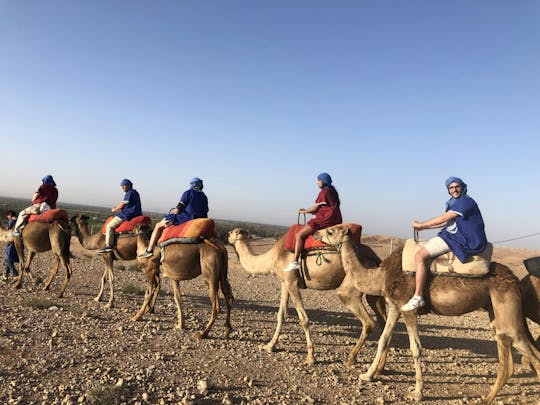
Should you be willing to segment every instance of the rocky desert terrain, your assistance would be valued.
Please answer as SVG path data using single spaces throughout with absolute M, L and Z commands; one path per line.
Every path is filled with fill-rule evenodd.
M 176 311 L 168 281 L 164 279 L 155 314 L 146 314 L 139 323 L 129 320 L 141 306 L 145 280 L 134 262 L 117 262 L 115 269 L 116 306 L 109 310 L 93 300 L 98 291 L 103 265 L 101 257 L 82 248 L 75 237 L 71 248 L 74 274 L 63 299 L 56 298 L 63 273 L 58 275 L 50 291 L 43 291 L 27 279 L 21 290 L 15 290 L 7 281 L 0 282 L 0 404 L 365 404 L 392 404 L 408 402 L 407 395 L 414 387 L 414 374 L 407 335 L 403 323 L 399 324 L 394 335 L 385 371 L 378 381 L 368 383 L 359 381 L 358 377 L 368 366 L 375 352 L 380 329 L 376 329 L 360 352 L 357 365 L 350 369 L 343 365 L 360 332 L 360 325 L 331 291 L 302 290 L 311 325 L 317 363 L 311 367 L 303 364 L 306 352 L 305 339 L 294 308 L 290 308 L 277 350 L 271 354 L 259 348 L 271 338 L 275 326 L 280 286 L 272 275 L 251 276 L 242 269 L 234 251 L 229 246 L 229 277 L 236 299 L 232 314 L 233 332 L 227 339 L 223 334 L 224 310 L 206 340 L 196 340 L 193 335 L 203 327 L 209 317 L 210 307 L 206 288 L 201 278 L 182 283 L 183 300 L 187 329 L 180 331 L 174 328 Z M 497 349 L 489 328 L 486 312 L 478 311 L 459 318 L 424 315 L 419 318 L 425 382 L 425 404 L 473 404 L 494 382 L 497 366 Z M 517 364 L 515 373 L 496 398 L 498 404 L 531 404 L 540 402 L 540 383 L 533 373 Z M 495 259 L 508 265 L 522 277 L 526 273 L 521 261 L 525 258 L 540 255 L 540 251 L 495 247 Z M 32 266 L 32 273 L 45 280 L 53 257 L 50 252 L 37 255 Z M 372 246 L 383 259 L 390 253 L 390 238 L 368 235 L 362 242 Z M 251 242 L 259 253 L 268 250 L 275 241 L 264 239 Z M 540 334 L 538 326 L 530 325 L 533 336 Z M 520 356 L 514 351 L 514 361 L 519 364 Z

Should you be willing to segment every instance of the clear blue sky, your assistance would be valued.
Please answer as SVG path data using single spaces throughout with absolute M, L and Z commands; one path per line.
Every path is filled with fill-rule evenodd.
M 442 214 L 447 196 L 443 181 L 449 176 L 462 177 L 482 210 L 489 240 L 498 241 L 540 232 L 540 163 L 540 2 L 534 0 L 420 1 L 251 1 L 0 1 L 0 136 L 2 143 L 0 195 L 30 198 L 45 174 L 52 174 L 59 186 L 60 202 L 113 206 L 123 198 L 119 182 L 129 177 L 142 196 L 143 210 L 165 212 L 176 203 L 192 176 L 203 178 L 213 218 L 288 225 L 297 222 L 297 209 L 311 207 L 318 193 L 315 177 L 322 171 L 330 173 L 341 196 L 344 221 L 362 223 L 365 233 L 410 237 L 412 219 L 424 220 Z M 504 245 L 540 248 L 540 235 Z

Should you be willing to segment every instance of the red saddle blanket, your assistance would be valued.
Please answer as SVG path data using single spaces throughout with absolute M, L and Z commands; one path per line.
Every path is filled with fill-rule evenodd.
M 159 241 L 160 243 L 173 238 L 186 238 L 209 237 L 216 237 L 215 223 L 212 219 L 206 218 L 198 218 L 178 225 L 169 226 L 165 228 Z
M 132 220 L 122 222 L 119 227 L 115 228 L 115 233 L 119 233 L 132 232 L 135 226 L 141 224 L 146 224 L 151 225 L 151 218 L 143 215 L 144 216 L 138 216 L 131 219 Z M 104 235 L 106 232 L 106 227 L 109 222 L 115 217 L 111 216 L 106 219 L 101 231 Z
M 40 214 L 33 214 L 29 216 L 28 222 L 39 222 L 50 223 L 58 221 L 58 222 L 63 221 L 68 221 L 68 215 L 66 210 L 57 208 L 56 209 L 52 209 L 44 212 Z
M 303 225 L 292 225 L 289 230 L 286 236 L 285 245 L 286 249 L 291 252 L 294 252 L 295 236 L 298 231 Z M 349 223 L 345 224 L 339 224 L 330 228 L 348 227 L 350 228 L 354 239 L 359 245 L 360 243 L 362 227 L 358 224 Z M 327 247 L 329 245 L 321 241 L 314 239 L 312 235 L 309 235 L 306 239 L 304 245 L 304 250 L 311 250 L 323 247 Z

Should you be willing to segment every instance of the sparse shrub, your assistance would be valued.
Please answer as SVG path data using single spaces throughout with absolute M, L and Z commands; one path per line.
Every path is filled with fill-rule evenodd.
M 99 405 L 115 405 L 124 402 L 124 389 L 122 386 L 114 385 L 104 385 L 92 389 L 85 395 L 90 404 Z
M 117 263 L 119 264 L 115 264 L 114 267 L 116 269 L 121 270 L 125 270 L 126 268 L 124 264 Z
M 44 298 L 34 297 L 28 297 L 30 298 L 25 298 L 21 303 L 22 306 L 37 309 L 47 309 L 55 305 L 55 303 L 49 300 Z
M 145 294 L 144 290 L 132 284 L 128 284 L 124 286 L 121 291 L 125 294 L 137 295 L 141 295 L 141 296 Z

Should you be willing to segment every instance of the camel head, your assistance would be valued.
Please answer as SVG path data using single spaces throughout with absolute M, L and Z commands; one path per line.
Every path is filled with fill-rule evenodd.
M 228 239 L 228 243 L 234 246 L 235 242 L 239 240 L 245 240 L 248 238 L 249 234 L 250 233 L 246 230 L 241 228 L 235 228 L 230 231 L 229 230 L 227 241 Z
M 314 240 L 319 240 L 330 245 L 337 245 L 342 244 L 346 236 L 350 234 L 350 228 L 345 226 L 346 227 L 335 227 L 322 229 L 315 232 L 313 236 Z
M 71 224 L 75 227 L 77 227 L 84 224 L 87 224 L 90 217 L 85 215 L 76 215 L 78 216 L 73 216 L 70 220 Z

